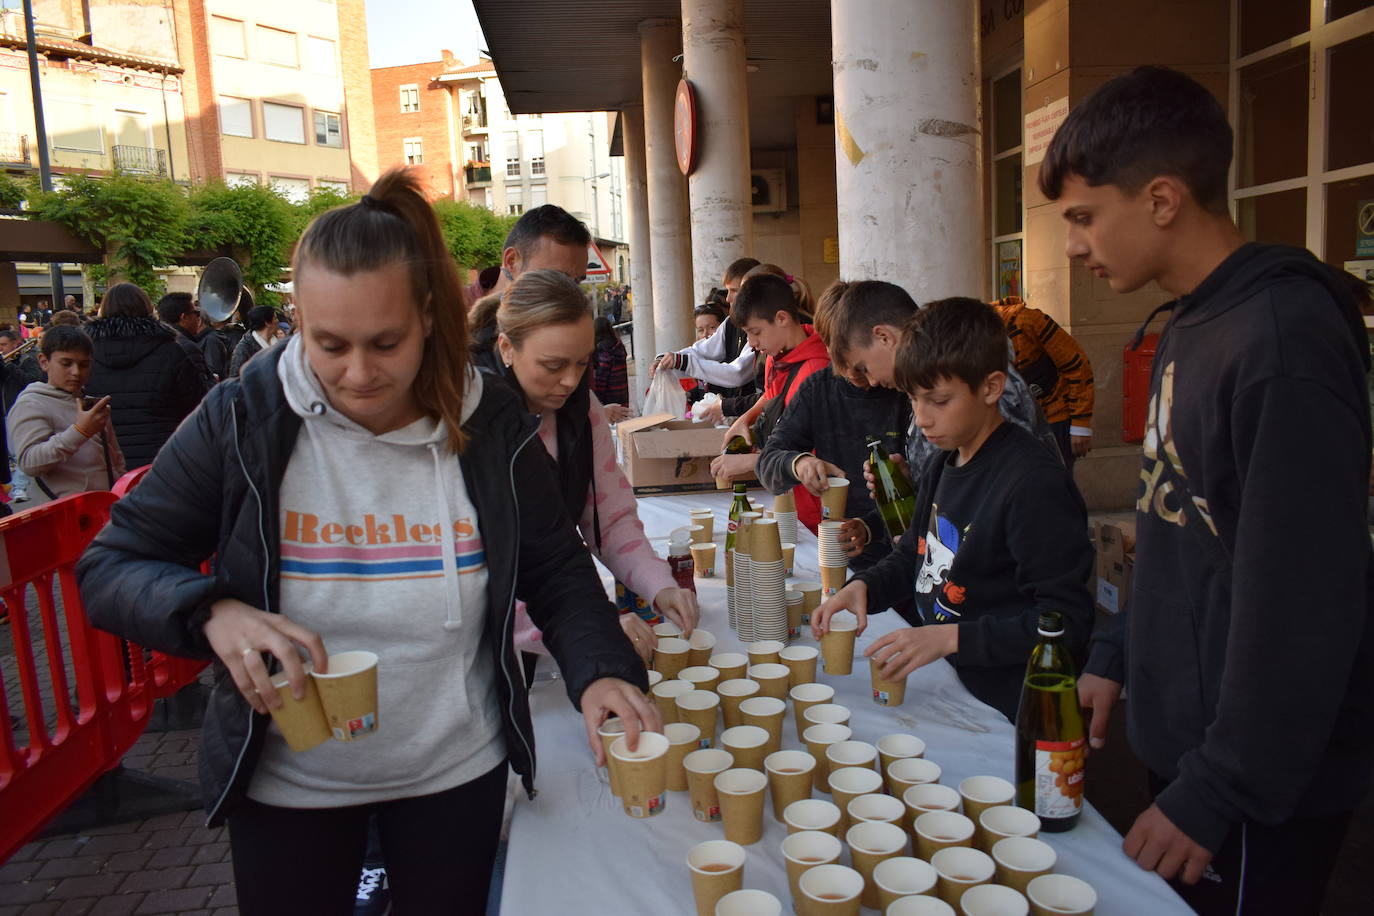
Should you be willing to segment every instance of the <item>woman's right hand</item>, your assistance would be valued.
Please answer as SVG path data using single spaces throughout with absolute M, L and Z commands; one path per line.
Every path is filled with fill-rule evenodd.
M 109 419 L 111 396 L 107 395 L 99 399 L 89 409 L 83 408 L 84 398 L 78 398 L 75 425 L 79 431 L 87 438 L 91 438 L 103 431 Z
M 637 653 L 647 665 L 651 660 L 657 643 L 657 636 L 650 625 L 636 614 L 631 612 L 618 615 L 622 629 Z
M 818 640 L 823 637 L 828 630 L 829 619 L 836 613 L 842 610 L 847 610 L 854 614 L 858 621 L 856 636 L 863 633 L 866 628 L 868 597 L 867 584 L 857 579 L 848 583 L 833 596 L 821 604 L 811 616 L 812 636 Z
M 326 673 L 328 656 L 320 636 L 279 615 L 262 611 L 235 599 L 225 598 L 213 603 L 210 617 L 204 625 L 204 633 L 212 648 L 228 670 L 236 686 L 256 712 L 263 714 L 282 705 L 262 654 L 269 653 L 281 662 L 282 672 L 288 676 L 293 695 L 299 700 L 305 696 L 307 675 L 297 645 L 307 650 L 317 672 Z

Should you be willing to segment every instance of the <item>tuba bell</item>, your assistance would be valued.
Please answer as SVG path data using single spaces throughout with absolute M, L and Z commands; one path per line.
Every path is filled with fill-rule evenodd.
M 246 292 L 243 285 L 242 273 L 236 261 L 228 257 L 218 257 L 211 261 L 204 269 L 197 288 L 197 297 L 202 314 L 211 322 L 216 324 L 227 320 L 234 314 Z

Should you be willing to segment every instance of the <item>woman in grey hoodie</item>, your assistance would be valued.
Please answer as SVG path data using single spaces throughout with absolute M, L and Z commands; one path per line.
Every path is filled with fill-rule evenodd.
M 42 495 L 49 499 L 92 490 L 110 489 L 125 470 L 125 461 L 110 420 L 110 397 L 91 403 L 82 395 L 92 366 L 92 342 L 83 329 L 55 324 L 44 333 L 39 361 L 49 380 L 30 383 L 17 398 L 7 417 L 8 438 L 21 470 L 32 476 Z

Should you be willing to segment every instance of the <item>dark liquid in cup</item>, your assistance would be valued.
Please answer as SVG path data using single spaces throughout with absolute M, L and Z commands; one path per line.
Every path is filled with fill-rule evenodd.
M 834 893 L 823 894 L 817 895 L 818 899 L 829 901 L 842 901 L 848 899 L 847 895 Z
M 701 871 L 711 873 L 717 873 L 730 871 L 733 866 L 726 864 L 717 864 L 713 863 L 699 867 Z

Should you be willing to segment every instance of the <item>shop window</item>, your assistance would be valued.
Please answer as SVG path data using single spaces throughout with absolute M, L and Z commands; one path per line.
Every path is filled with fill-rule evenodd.
M 1240 230 L 1248 241 L 1285 244 L 1300 247 L 1306 247 L 1306 216 L 1307 194 L 1306 187 L 1246 198 L 1238 201 L 1238 218 Z
M 1329 56 L 1329 103 L 1327 125 L 1327 171 L 1374 162 L 1374 118 L 1371 114 L 1368 87 L 1368 70 L 1374 55 L 1374 34 L 1367 34 L 1330 48 Z
M 1239 70 L 1239 87 L 1237 187 L 1245 188 L 1303 176 L 1307 173 L 1309 81 L 1308 47 L 1305 45 L 1277 54 Z

